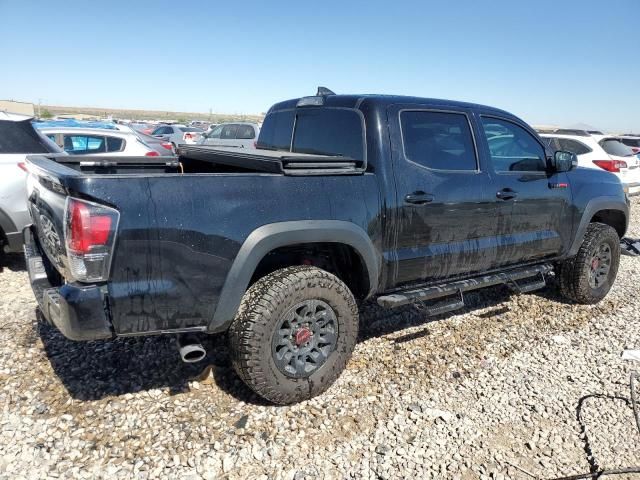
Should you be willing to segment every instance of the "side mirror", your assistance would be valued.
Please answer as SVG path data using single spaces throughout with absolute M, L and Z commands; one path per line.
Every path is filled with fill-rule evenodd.
M 566 151 L 556 151 L 552 160 L 552 164 L 554 172 L 567 172 L 571 170 L 577 166 L 578 162 L 577 157 L 574 153 Z

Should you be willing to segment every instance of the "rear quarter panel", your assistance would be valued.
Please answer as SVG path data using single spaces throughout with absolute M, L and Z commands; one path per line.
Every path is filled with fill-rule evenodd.
M 78 179 L 77 188 L 90 198 L 114 206 L 121 214 L 109 285 L 110 307 L 116 334 L 137 334 L 206 326 L 211 319 L 227 274 L 242 244 L 252 231 L 263 225 L 284 221 L 318 219 L 350 221 L 361 227 L 373 237 L 378 224 L 379 192 L 375 175 L 301 177 L 261 174 L 228 174 L 216 174 L 94 177 Z

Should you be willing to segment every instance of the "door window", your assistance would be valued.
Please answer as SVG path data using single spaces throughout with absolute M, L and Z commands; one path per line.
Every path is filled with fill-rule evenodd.
M 509 121 L 494 118 L 482 117 L 482 124 L 487 142 L 490 155 L 495 171 L 500 173 L 517 172 L 546 172 L 546 155 L 543 147 L 532 134 L 516 124 Z
M 236 136 L 237 139 L 251 139 L 255 138 L 255 133 L 254 128 L 250 125 L 238 125 Z
M 118 152 L 123 151 L 126 143 L 123 138 L 113 137 L 106 137 L 107 141 L 107 151 L 110 152 Z
M 431 169 L 459 171 L 477 171 L 477 162 L 473 140 L 469 123 L 465 114 L 457 113 L 426 111 L 403 111 L 400 115 L 400 119 L 405 157 L 418 164 Z
M 211 132 L 207 134 L 206 135 L 207 138 L 220 138 L 222 130 L 223 130 L 224 126 L 216 126 Z
M 64 134 L 64 149 L 67 153 L 75 155 L 91 154 L 102 153 L 106 153 L 106 146 L 105 137 L 99 136 L 77 135 Z
M 577 155 L 581 155 L 589 153 L 593 150 L 581 142 L 576 140 L 563 138 L 557 138 L 558 150 L 567 151 L 571 152 Z
M 238 125 L 225 125 L 222 130 L 220 138 L 224 140 L 228 140 L 235 139 Z

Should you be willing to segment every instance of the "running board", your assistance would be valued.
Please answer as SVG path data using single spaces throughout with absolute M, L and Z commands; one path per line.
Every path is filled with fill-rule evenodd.
M 456 281 L 434 286 L 416 289 L 381 296 L 376 299 L 380 306 L 387 308 L 394 308 L 417 302 L 423 302 L 454 295 L 458 295 L 456 299 L 449 302 L 442 302 L 443 306 L 435 306 L 427 309 L 441 313 L 464 307 L 463 293 L 469 291 L 501 284 L 507 284 L 513 289 L 521 293 L 529 292 L 546 286 L 544 275 L 550 273 L 554 268 L 548 264 L 519 268 L 503 272 L 485 275 L 464 280 Z M 531 279 L 527 282 L 521 282 L 526 279 Z

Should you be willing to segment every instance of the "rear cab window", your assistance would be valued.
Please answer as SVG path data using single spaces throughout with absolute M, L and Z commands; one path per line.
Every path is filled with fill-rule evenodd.
M 330 107 L 301 107 L 301 108 L 272 112 L 267 116 L 261 129 L 257 144 L 258 148 L 308 154 L 338 156 L 361 161 L 365 161 L 365 138 L 363 117 L 357 110 L 348 108 Z

